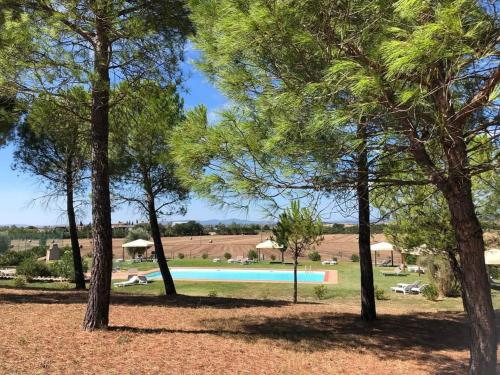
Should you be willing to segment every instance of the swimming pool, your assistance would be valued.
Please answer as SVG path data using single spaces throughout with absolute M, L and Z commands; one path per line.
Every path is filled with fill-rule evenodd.
M 172 276 L 174 280 L 202 280 L 225 281 L 248 281 L 271 282 L 293 282 L 293 271 L 289 270 L 257 270 L 249 269 L 243 270 L 237 269 L 193 268 L 171 268 Z M 298 271 L 297 276 L 298 282 L 321 283 L 325 281 L 325 272 L 319 271 Z M 161 279 L 161 272 L 154 272 L 145 275 L 147 279 Z

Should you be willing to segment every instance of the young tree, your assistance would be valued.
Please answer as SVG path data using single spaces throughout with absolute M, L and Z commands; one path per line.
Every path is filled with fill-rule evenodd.
M 279 219 L 277 223 L 272 230 L 273 235 L 272 239 L 282 247 L 278 250 L 281 252 L 281 262 L 284 263 L 284 255 L 288 248 L 288 228 L 286 227 L 287 223 L 285 216 L 286 216 L 286 212 L 279 215 Z
M 24 121 L 20 126 L 16 136 L 17 147 L 14 153 L 14 167 L 24 172 L 30 173 L 40 178 L 46 185 L 49 192 L 48 197 L 57 197 L 64 196 L 66 200 L 66 207 L 75 273 L 74 277 L 77 289 L 85 289 L 85 282 L 78 238 L 75 209 L 75 195 L 84 191 L 83 181 L 88 177 L 87 173 L 90 166 L 90 147 L 88 143 L 89 130 L 88 123 L 84 119 L 88 117 L 87 106 L 88 94 L 82 88 L 76 88 L 64 95 L 65 100 L 71 99 L 71 103 L 65 103 L 65 106 L 70 106 L 75 109 L 70 113 L 61 109 L 62 104 L 60 99 L 43 95 L 36 99 L 32 104 Z M 75 112 L 80 112 L 80 117 L 75 116 Z
M 182 59 L 185 37 L 192 31 L 185 2 L 181 0 L 140 0 L 136 1 L 108 0 L 89 1 L 75 0 L 66 1 L 26 0 L 18 1 L 2 0 L 2 7 L 24 13 L 30 20 L 28 24 L 34 43 L 34 50 L 27 60 L 18 87 L 28 93 L 37 92 L 54 92 L 55 88 L 70 87 L 83 83 L 88 84 L 92 94 L 91 115 L 92 185 L 93 262 L 88 303 L 83 325 L 86 330 L 106 328 L 108 324 L 112 263 L 112 240 L 108 158 L 109 120 L 110 98 L 112 79 L 116 83 L 125 80 L 132 85 L 143 79 L 156 79 L 160 81 L 176 81 L 179 77 L 178 63 Z M 19 57 L 13 54 L 10 59 L 15 62 Z
M 298 290 L 297 283 L 297 274 L 298 258 L 305 255 L 309 250 L 322 241 L 322 231 L 323 225 L 319 219 L 315 219 L 311 210 L 307 208 L 301 208 L 299 201 L 292 201 L 290 206 L 280 217 L 279 225 L 283 228 L 283 234 L 288 244 L 288 248 L 294 260 L 294 287 L 293 302 L 297 304 L 297 294 Z
M 115 151 L 114 160 L 116 160 L 118 173 L 115 185 L 115 196 L 120 200 L 136 206 L 148 215 L 157 258 L 167 295 L 172 295 L 176 294 L 175 286 L 165 257 L 158 220 L 158 216 L 185 212 L 184 202 L 188 197 L 188 191 L 182 187 L 180 182 L 175 175 L 175 167 L 170 154 L 170 141 L 172 129 L 183 119 L 183 104 L 174 86 L 161 87 L 151 82 L 145 82 L 125 98 L 121 103 L 112 113 L 112 144 Z

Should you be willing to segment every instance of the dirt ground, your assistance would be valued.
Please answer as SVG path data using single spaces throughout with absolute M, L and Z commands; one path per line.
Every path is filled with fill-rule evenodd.
M 0 374 L 11 374 L 239 374 L 465 374 L 468 359 L 467 334 L 464 316 L 457 313 L 405 311 L 392 308 L 390 304 L 379 304 L 379 320 L 372 323 L 361 322 L 358 318 L 358 306 L 341 303 L 291 305 L 283 301 L 252 300 L 181 296 L 173 300 L 162 297 L 114 295 L 110 312 L 110 331 L 87 333 L 81 329 L 86 299 L 86 292 L 19 290 L 0 288 Z
M 267 239 L 270 235 L 268 232 L 261 235 L 227 235 L 205 236 L 181 237 L 164 237 L 162 240 L 167 257 L 173 258 L 179 253 L 183 253 L 187 257 L 200 257 L 204 252 L 211 256 L 217 256 L 221 257 L 225 252 L 229 252 L 235 257 L 240 255 L 245 257 L 250 249 L 255 249 L 255 245 Z M 337 235 L 325 235 L 324 240 L 317 249 L 324 259 L 335 257 L 346 260 L 350 258 L 353 253 L 358 254 L 357 235 L 353 234 L 341 234 Z M 121 246 L 123 243 L 123 239 L 113 239 L 113 252 L 115 257 L 120 258 L 123 254 Z M 83 247 L 82 252 L 85 255 L 91 251 L 91 240 L 87 239 L 83 239 L 79 241 Z M 384 241 L 384 235 L 374 235 L 371 241 L 376 242 Z M 277 256 L 280 254 L 278 250 L 265 250 L 261 252 L 267 255 L 274 254 Z M 390 257 L 390 252 L 380 252 L 379 256 L 385 258 Z M 395 262 L 400 262 L 400 253 L 394 252 Z

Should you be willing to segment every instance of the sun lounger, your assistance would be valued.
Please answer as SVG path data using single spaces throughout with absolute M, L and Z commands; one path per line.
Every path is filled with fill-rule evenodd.
M 220 262 L 221 259 L 219 258 L 215 258 L 211 261 L 214 263 L 216 263 Z
M 379 264 L 379 266 L 383 267 L 387 267 L 391 265 L 392 262 L 391 259 L 388 259 Z
M 391 287 L 391 290 L 397 293 L 398 292 L 405 294 L 407 294 L 411 293 L 413 288 L 418 288 L 420 281 L 419 282 L 418 280 L 413 283 L 409 284 L 402 284 L 404 283 L 399 284 L 395 287 Z
M 385 276 L 407 276 L 408 274 L 409 273 L 404 273 L 400 267 L 399 267 L 394 270 L 395 271 L 387 272 L 382 272 L 382 275 Z
M 238 261 L 232 258 L 231 258 L 227 260 L 227 263 L 231 264 L 236 263 L 238 263 Z
M 122 287 L 129 286 L 137 284 L 143 285 L 144 284 L 148 284 L 148 281 L 146 277 L 144 276 L 139 276 L 135 275 L 128 280 L 127 281 L 119 282 L 112 284 L 116 287 Z
M 325 260 L 320 263 L 323 265 L 336 265 L 337 263 L 337 261 L 333 260 Z

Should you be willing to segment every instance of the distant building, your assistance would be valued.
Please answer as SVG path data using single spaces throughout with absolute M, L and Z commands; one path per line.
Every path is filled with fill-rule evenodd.
M 117 222 L 119 223 L 111 224 L 112 229 L 130 229 L 134 227 L 134 225 L 129 223 L 121 222 Z

